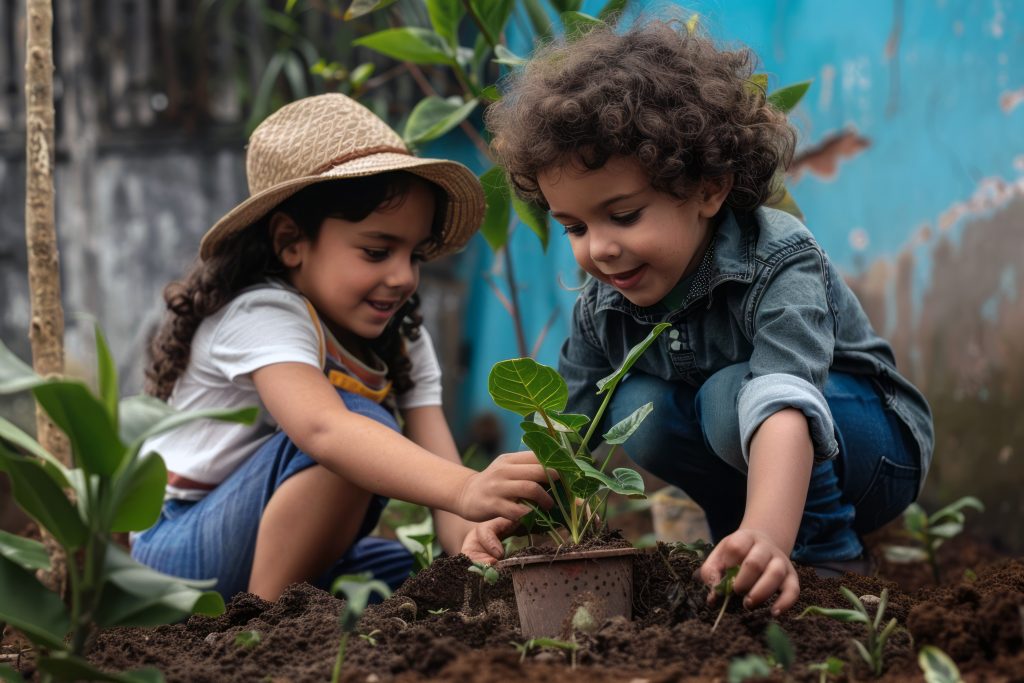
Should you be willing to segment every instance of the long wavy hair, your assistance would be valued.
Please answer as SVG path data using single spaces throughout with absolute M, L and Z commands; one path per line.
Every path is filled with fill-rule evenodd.
M 592 171 L 601 167 L 613 156 L 631 157 L 641 164 L 654 188 L 686 201 L 703 181 L 733 176 L 733 186 L 724 203 L 735 209 L 751 210 L 767 202 L 780 188 L 773 183 L 775 172 L 790 165 L 797 136 L 784 115 L 767 102 L 764 90 L 750 80 L 757 60 L 749 49 L 722 50 L 708 38 L 673 22 L 651 21 L 620 34 L 611 29 L 596 29 L 570 43 L 554 43 L 540 50 L 521 71 L 506 80 L 504 97 L 487 108 L 485 122 L 494 135 L 492 148 L 521 197 L 548 208 L 536 182 L 539 172 L 573 161 Z
M 146 393 L 166 400 L 189 362 L 192 340 L 202 320 L 218 311 L 245 288 L 266 281 L 268 277 L 283 277 L 286 271 L 273 248 L 269 224 L 271 215 L 279 211 L 288 214 L 302 231 L 301 239 L 317 240 L 324 219 L 331 217 L 357 223 L 375 211 L 401 202 L 414 182 L 426 183 L 436 197 L 432 235 L 440 235 L 440 221 L 445 209 L 446 196 L 438 186 L 411 174 L 399 171 L 364 177 L 318 183 L 305 188 L 280 204 L 261 219 L 225 242 L 215 255 L 205 260 L 197 260 L 182 279 L 171 282 L 164 290 L 167 313 L 150 345 L 150 361 L 146 370 Z M 417 340 L 422 320 L 418 296 L 414 294 L 396 314 L 382 335 L 373 341 L 373 350 L 388 366 L 388 377 L 397 393 L 407 392 L 414 384 L 410 377 L 411 363 L 406 354 L 404 340 Z

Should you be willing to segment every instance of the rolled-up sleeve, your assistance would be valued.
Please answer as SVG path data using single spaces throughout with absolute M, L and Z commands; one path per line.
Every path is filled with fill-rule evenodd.
M 753 343 L 749 374 L 739 392 L 737 405 L 743 456 L 749 462 L 749 447 L 753 436 L 765 419 L 785 408 L 799 409 L 807 418 L 816 462 L 836 457 L 838 449 L 833 420 L 823 392 L 833 357 L 837 321 L 829 300 L 828 269 L 822 254 L 815 246 L 810 245 L 783 259 L 765 276 L 766 280 L 758 284 L 749 319 Z

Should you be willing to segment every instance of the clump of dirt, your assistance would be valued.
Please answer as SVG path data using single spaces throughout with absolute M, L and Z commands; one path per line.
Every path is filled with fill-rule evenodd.
M 355 636 L 349 639 L 344 681 L 535 681 L 724 680 L 731 659 L 751 653 L 767 654 L 764 632 L 772 619 L 767 607 L 746 610 L 734 600 L 715 633 L 710 631 L 718 610 L 706 604 L 708 589 L 693 575 L 700 561 L 662 545 L 635 558 L 634 619 L 605 618 L 592 632 L 574 634 L 577 652 L 538 648 L 522 656 L 512 643 L 522 643 L 511 580 L 503 574 L 493 586 L 469 571 L 466 557 L 442 558 L 407 582 L 388 601 L 367 608 Z M 789 679 L 816 682 L 819 674 L 808 667 L 835 655 L 847 662 L 839 681 L 870 680 L 871 674 L 854 649 L 852 639 L 862 639 L 864 627 L 815 616 L 797 618 L 806 606 L 849 608 L 838 587 L 844 585 L 860 596 L 889 591 L 887 618 L 895 617 L 901 627 L 886 644 L 884 681 L 920 679 L 915 653 L 923 644 L 936 644 L 954 659 L 968 680 L 1020 680 L 1024 665 L 1021 614 L 1024 609 L 1024 562 L 1017 558 L 976 566 L 966 580 L 962 571 L 947 571 L 948 583 L 909 590 L 885 576 L 825 579 L 802 567 L 799 572 L 802 589 L 799 604 L 776 620 L 792 641 L 797 658 Z M 187 623 L 153 629 L 116 629 L 103 634 L 90 659 L 105 669 L 123 670 L 156 665 L 170 681 L 321 681 L 329 679 L 340 634 L 338 623 L 341 601 L 308 585 L 295 585 L 273 604 L 243 593 L 230 602 L 227 612 L 219 618 L 192 617 Z M 238 632 L 256 630 L 263 638 L 253 648 L 237 645 Z M 927 566 L 916 569 L 929 577 Z M 772 680 L 784 680 L 780 670 Z

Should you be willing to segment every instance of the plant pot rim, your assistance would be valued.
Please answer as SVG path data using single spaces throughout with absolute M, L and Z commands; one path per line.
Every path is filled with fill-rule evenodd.
M 602 548 L 591 550 L 572 551 L 563 553 L 545 554 L 523 555 L 501 560 L 494 565 L 499 569 L 517 568 L 532 564 L 551 563 L 559 561 L 580 560 L 593 560 L 611 557 L 634 555 L 641 553 L 641 549 L 633 547 L 621 547 L 619 548 Z

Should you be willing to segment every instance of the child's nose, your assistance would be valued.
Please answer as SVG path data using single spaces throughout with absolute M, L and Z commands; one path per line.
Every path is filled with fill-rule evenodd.
M 599 231 L 592 231 L 589 242 L 591 258 L 595 261 L 607 261 L 618 257 L 621 253 L 621 249 L 616 240 L 611 235 L 603 234 Z
M 388 286 L 394 288 L 407 288 L 415 285 L 418 271 L 417 266 L 410 262 L 405 262 L 400 259 L 396 259 L 395 265 L 389 271 L 385 281 Z

